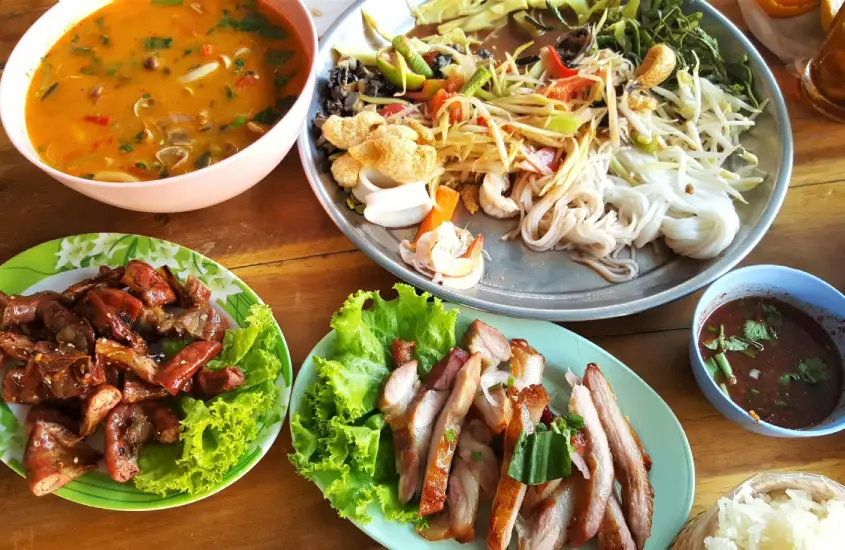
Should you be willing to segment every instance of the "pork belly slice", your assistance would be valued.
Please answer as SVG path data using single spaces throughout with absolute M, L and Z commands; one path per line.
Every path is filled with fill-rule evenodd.
M 447 500 L 451 522 L 451 535 L 461 542 L 471 542 L 474 538 L 474 525 L 481 498 L 493 498 L 500 473 L 499 461 L 490 445 L 492 434 L 483 421 L 473 418 L 466 425 L 460 436 L 453 469 L 449 479 L 447 494 Z
M 597 534 L 602 522 L 607 504 L 612 492 L 614 483 L 614 473 L 613 462 L 608 441 L 589 390 L 586 386 L 578 384 L 573 387 L 569 405 L 569 411 L 582 417 L 584 421 L 582 432 L 586 443 L 584 453 L 584 458 L 590 474 L 589 479 L 582 479 L 579 485 L 579 500 L 570 537 L 571 544 L 576 547 L 591 539 Z
M 511 362 L 511 374 L 516 378 L 521 379 L 526 385 L 538 384 L 542 384 L 542 378 L 545 365 L 545 357 L 529 345 L 525 340 L 519 339 L 513 339 L 510 344 L 511 353 L 512 357 Z
M 623 512 L 618 500 L 615 495 L 611 495 L 598 535 L 598 546 L 599 550 L 635 550 L 637 547 L 623 515 Z
M 606 433 L 612 456 L 617 477 L 622 487 L 622 507 L 627 525 L 630 529 L 638 548 L 643 548 L 651 532 L 654 493 L 649 479 L 647 470 L 650 460 L 642 448 L 638 438 L 618 406 L 610 385 L 597 365 L 589 364 L 585 372 L 584 383 L 590 390 L 602 425 Z
M 533 385 L 526 388 L 520 393 L 516 406 L 515 413 L 505 433 L 504 455 L 501 473 L 494 500 L 487 539 L 487 545 L 489 550 L 505 550 L 509 546 L 513 529 L 525 495 L 527 487 L 507 474 L 517 440 L 523 431 L 530 435 L 539 421 L 543 411 L 549 401 L 549 397 L 542 385 Z
M 422 388 L 406 411 L 408 420 L 407 429 L 408 440 L 407 451 L 402 453 L 400 471 L 406 474 L 399 479 L 399 498 L 401 503 L 407 503 L 420 490 L 434 426 L 449 397 L 449 391 L 430 390 Z
M 428 455 L 420 505 L 420 515 L 424 516 L 434 514 L 443 510 L 446 499 L 446 492 L 451 465 L 461 432 L 462 425 L 477 391 L 481 372 L 481 356 L 474 355 L 466 361 L 457 374 L 448 400 L 436 423 Z
M 538 503 L 525 520 L 517 521 L 518 550 L 559 550 L 566 541 L 568 533 L 568 526 L 575 510 L 577 479 L 571 477 L 560 481 L 548 495 Z
M 500 364 L 507 361 L 511 358 L 511 350 L 507 340 L 500 331 L 479 320 L 475 320 L 470 325 L 464 335 L 464 346 L 471 354 L 480 354 L 482 362 L 482 372 L 485 372 L 491 368 L 496 368 Z
M 409 361 L 392 372 L 387 379 L 379 402 L 379 406 L 392 430 L 394 442 L 395 460 L 396 467 L 400 477 L 399 485 L 400 489 L 399 496 L 402 503 L 410 501 L 416 491 L 417 482 L 419 475 L 419 463 L 408 457 L 412 451 L 410 436 L 408 428 L 409 421 L 407 413 L 409 408 L 420 388 L 420 383 L 417 373 L 417 361 Z

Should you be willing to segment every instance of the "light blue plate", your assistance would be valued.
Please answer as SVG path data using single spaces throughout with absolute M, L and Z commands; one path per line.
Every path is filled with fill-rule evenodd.
M 570 391 L 564 376 L 568 369 L 580 376 L 591 361 L 599 365 L 616 393 L 618 402 L 654 462 L 650 477 L 655 493 L 655 505 L 652 535 L 645 546 L 649 550 L 665 550 L 687 520 L 691 510 L 695 486 L 693 458 L 686 435 L 671 409 L 642 379 L 611 355 L 587 340 L 563 328 L 548 322 L 507 318 L 462 307 L 458 322 L 458 342 L 472 320 L 479 319 L 499 329 L 508 339 L 523 338 L 546 357 L 544 384 L 552 398 L 552 406 L 558 410 L 566 410 Z M 455 541 L 431 543 L 421 538 L 411 526 L 385 521 L 377 507 L 370 506 L 372 521 L 365 525 L 356 523 L 366 534 L 387 548 L 400 550 L 463 549 L 486 548 L 486 514 L 480 514 L 474 544 L 461 544 Z M 306 359 L 296 379 L 291 398 L 290 418 L 296 415 L 306 390 L 317 380 L 312 356 L 330 357 L 334 346 L 333 331 L 319 342 Z

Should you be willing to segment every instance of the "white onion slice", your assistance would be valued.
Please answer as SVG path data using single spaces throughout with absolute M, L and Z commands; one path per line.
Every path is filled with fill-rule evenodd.
M 140 181 L 139 179 L 127 173 L 119 171 L 101 171 L 94 174 L 93 179 L 97 181 L 131 183 Z
M 232 63 L 231 59 L 227 56 L 221 54 L 220 57 L 223 63 L 225 68 L 228 69 L 231 67 Z
M 243 47 L 234 51 L 233 55 L 235 58 L 250 54 L 251 50 L 249 48 Z
M 581 383 L 581 379 L 570 370 L 567 370 L 566 375 L 565 373 L 565 378 L 570 387 L 573 387 Z
M 513 376 L 507 372 L 494 369 L 490 369 L 482 375 L 479 383 L 487 401 L 494 405 L 498 406 L 500 402 L 493 398 L 489 390 L 492 387 L 500 384 L 507 387 L 511 378 L 513 387 L 520 391 L 526 387 L 525 382 L 521 379 Z
M 590 474 L 589 469 L 583 457 L 579 452 L 575 451 L 570 455 L 572 462 L 575 466 L 582 474 L 585 479 L 590 479 Z
M 220 62 L 216 61 L 213 61 L 199 66 L 183 76 L 178 78 L 180 83 L 185 84 L 197 81 L 208 76 L 217 70 L 220 66 Z

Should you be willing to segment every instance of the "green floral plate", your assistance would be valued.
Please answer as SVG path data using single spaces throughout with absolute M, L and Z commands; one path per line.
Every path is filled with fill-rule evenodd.
M 242 326 L 251 305 L 264 303 L 244 282 L 222 266 L 198 253 L 174 243 L 153 238 L 115 233 L 101 233 L 74 236 L 43 243 L 16 256 L 0 266 L 0 290 L 8 294 L 27 294 L 44 290 L 62 291 L 71 284 L 94 274 L 101 265 L 113 267 L 126 265 L 130 259 L 143 260 L 157 267 L 167 264 L 182 281 L 190 274 L 197 276 L 211 289 L 213 304 L 228 316 L 231 326 Z M 162 496 L 142 492 L 132 485 L 114 482 L 104 471 L 91 471 L 55 493 L 61 497 L 77 503 L 99 508 L 126 511 L 165 509 L 195 502 L 218 492 L 240 479 L 266 454 L 278 435 L 288 407 L 291 392 L 292 372 L 290 356 L 280 329 L 277 351 L 283 369 L 277 383 L 279 390 L 278 408 L 261 420 L 259 434 L 248 450 L 216 486 L 207 491 L 193 494 L 178 493 Z M 22 461 L 26 440 L 23 423 L 28 406 L 4 403 L 0 397 L 0 459 L 20 475 L 25 475 Z

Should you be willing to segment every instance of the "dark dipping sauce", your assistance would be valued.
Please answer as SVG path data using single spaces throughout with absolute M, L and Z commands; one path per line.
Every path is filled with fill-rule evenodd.
M 726 302 L 709 316 L 699 337 L 699 349 L 713 378 L 735 403 L 760 420 L 789 429 L 808 428 L 825 420 L 835 409 L 842 395 L 843 367 L 841 356 L 831 336 L 815 319 L 803 311 L 782 301 L 766 297 L 748 297 Z M 726 375 L 723 360 L 727 360 L 735 381 Z

